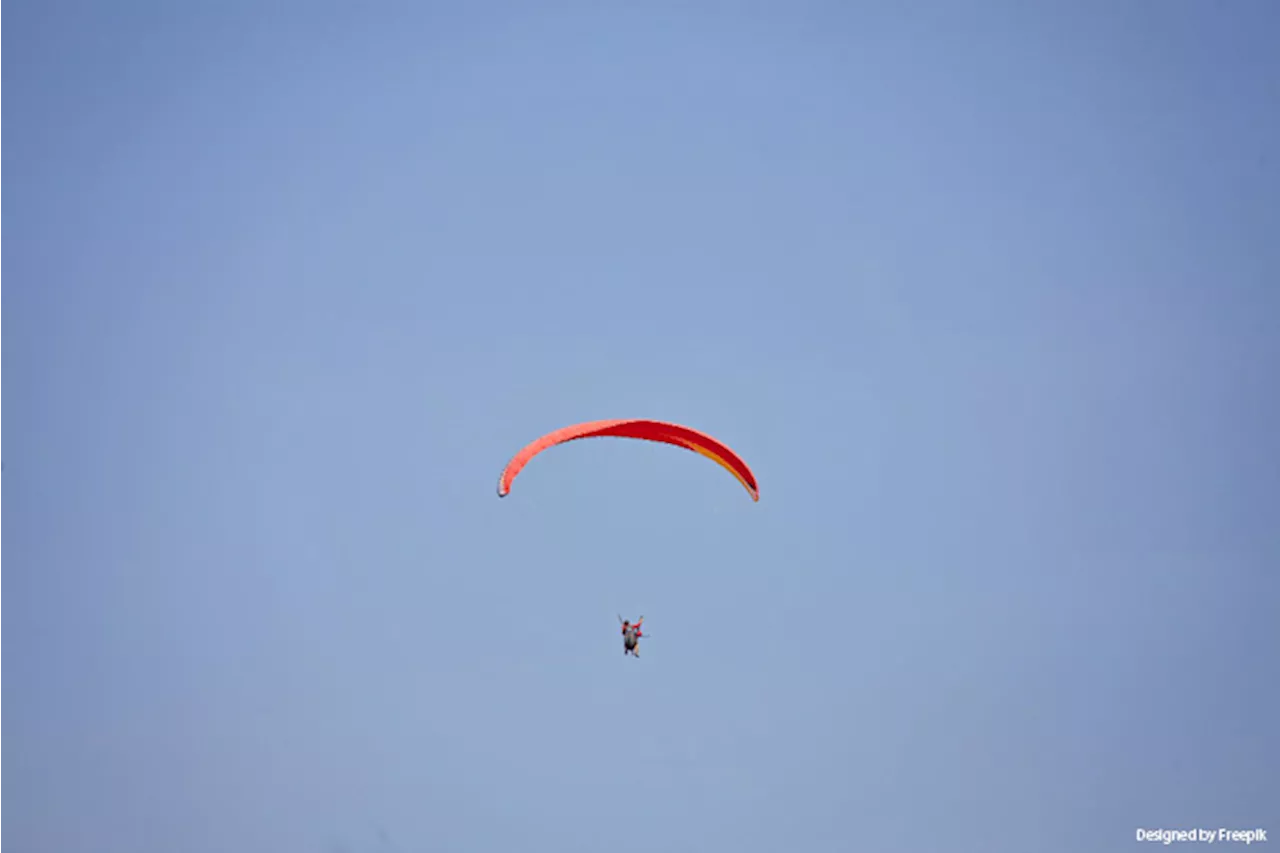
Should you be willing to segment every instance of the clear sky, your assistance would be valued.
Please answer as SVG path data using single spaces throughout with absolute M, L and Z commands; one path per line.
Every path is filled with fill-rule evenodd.
M 4 847 L 14 853 L 414 852 L 1132 850 L 1136 828 L 1265 827 L 1280 841 L 1280 330 L 1280 6 L 1271 0 L 1074 0 L 1067 2 L 340 4 L 291 2 L 17 3 L 3 33 L 9 206 L 5 221 L 5 582 Z M 725 471 L 688 452 L 634 441 L 582 441 L 537 458 L 503 501 L 494 493 L 499 469 L 523 443 L 569 422 L 614 416 L 672 419 L 715 434 L 747 457 L 762 485 L 757 505 Z M 623 658 L 615 614 L 648 616 L 642 659 Z

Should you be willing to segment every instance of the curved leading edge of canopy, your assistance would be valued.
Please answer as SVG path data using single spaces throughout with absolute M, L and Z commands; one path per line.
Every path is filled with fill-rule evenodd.
M 745 462 L 729 447 L 711 436 L 682 425 L 651 420 L 624 419 L 586 422 L 558 429 L 535 440 L 520 450 L 503 469 L 498 484 L 498 495 L 503 498 L 509 493 L 514 479 L 534 456 L 553 446 L 582 438 L 615 437 L 655 441 L 685 448 L 714 461 L 732 474 L 747 491 L 754 501 L 759 501 L 759 489 L 755 476 Z

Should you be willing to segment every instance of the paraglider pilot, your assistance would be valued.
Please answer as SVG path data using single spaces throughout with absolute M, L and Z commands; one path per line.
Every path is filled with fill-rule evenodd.
M 624 656 L 628 654 L 639 658 L 638 645 L 638 641 L 643 635 L 642 630 L 643 616 L 633 624 L 626 620 L 622 620 L 622 627 L 621 632 L 624 639 Z

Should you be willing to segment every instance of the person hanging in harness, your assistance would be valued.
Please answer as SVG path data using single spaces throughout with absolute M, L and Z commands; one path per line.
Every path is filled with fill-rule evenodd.
M 622 624 L 621 632 L 624 640 L 624 656 L 628 654 L 639 658 L 638 645 L 638 641 L 643 635 L 642 630 L 643 616 L 633 624 L 627 620 L 623 620 L 619 617 Z

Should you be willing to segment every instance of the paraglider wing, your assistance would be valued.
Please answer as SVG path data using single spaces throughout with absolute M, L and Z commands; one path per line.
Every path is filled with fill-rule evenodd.
M 534 456 L 553 446 L 584 438 L 613 437 L 637 439 L 664 443 L 685 448 L 708 458 L 725 468 L 742 484 L 754 501 L 759 501 L 759 489 L 754 475 L 745 462 L 732 449 L 710 436 L 688 427 L 677 424 L 650 420 L 625 419 L 585 422 L 553 431 L 533 441 L 518 452 L 502 471 L 498 486 L 498 495 L 503 498 L 509 493 L 514 479 Z

